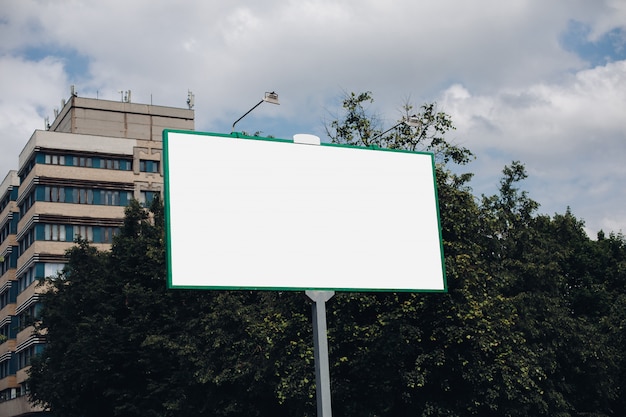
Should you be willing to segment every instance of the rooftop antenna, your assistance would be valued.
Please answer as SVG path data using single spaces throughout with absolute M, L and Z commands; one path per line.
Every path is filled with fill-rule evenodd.
M 77 95 L 75 88 L 75 85 L 71 85 L 70 88 L 71 95 L 72 97 L 76 97 Z
M 193 94 L 191 90 L 188 90 L 188 97 L 186 102 L 190 110 L 193 109 L 195 102 L 194 104 L 195 99 L 195 95 Z
M 47 115 L 44 120 L 45 130 L 49 130 L 50 128 L 49 118 Z
M 55 118 L 55 119 L 57 118 L 59 114 L 59 110 L 58 108 L 54 108 L 53 110 Z
M 123 102 L 130 103 L 131 101 L 131 90 L 125 90 L 127 91 L 121 90 L 119 91 L 118 91 L 121 95 L 121 101 Z

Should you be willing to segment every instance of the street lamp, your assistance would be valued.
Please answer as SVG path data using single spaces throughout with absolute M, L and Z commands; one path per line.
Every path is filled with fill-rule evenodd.
M 231 133 L 235 131 L 235 125 L 247 115 L 251 112 L 257 107 L 264 102 L 267 102 L 273 104 L 279 105 L 278 96 L 275 92 L 265 92 L 265 94 L 262 100 L 249 110 L 233 123 Z
M 421 124 L 421 120 L 417 115 L 413 115 L 405 119 L 402 120 L 402 121 L 383 132 L 377 135 L 370 139 L 370 141 L 377 139 L 392 130 L 403 124 L 404 124 L 411 127 L 419 127 Z

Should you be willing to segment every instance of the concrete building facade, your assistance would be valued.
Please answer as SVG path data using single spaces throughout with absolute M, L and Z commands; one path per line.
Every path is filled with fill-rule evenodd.
M 124 208 L 132 198 L 148 204 L 156 193 L 162 193 L 163 177 L 161 160 L 162 150 L 162 132 L 164 128 L 194 130 L 194 111 L 188 109 L 109 101 L 71 96 L 47 130 L 36 130 L 19 155 L 18 169 L 8 173 L 0 185 L 0 416 L 11 417 L 46 413 L 28 403 L 27 371 L 32 357 L 45 347 L 45 339 L 34 335 L 31 323 L 40 310 L 39 295 L 44 289 L 38 285 L 39 279 L 56 274 L 66 263 L 64 254 L 77 236 L 88 239 L 97 247 L 107 250 L 123 222 Z

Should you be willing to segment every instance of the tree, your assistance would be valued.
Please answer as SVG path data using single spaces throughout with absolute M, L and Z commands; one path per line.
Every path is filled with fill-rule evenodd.
M 610 266 L 612 262 L 623 266 L 623 261 L 608 255 L 584 234 L 582 223 L 568 213 L 551 217 L 535 215 L 539 205 L 517 186 L 527 175 L 522 164 L 517 161 L 504 168 L 499 195 L 476 199 L 467 185 L 472 174 L 455 174 L 445 168 L 447 162 L 466 163 L 472 155 L 467 150 L 450 145 L 441 135 L 453 128 L 446 116 L 433 117 L 434 105 L 424 105 L 421 117 L 435 124 L 433 137 L 424 133 L 423 127 L 411 128 L 401 124 L 389 134 L 381 135 L 375 117 L 369 117 L 365 105 L 374 101 L 369 93 L 347 95 L 342 104 L 346 115 L 327 125 L 327 133 L 335 143 L 415 150 L 431 150 L 437 157 L 437 180 L 449 293 L 417 296 L 397 295 L 339 295 L 334 302 L 334 326 L 330 325 L 335 348 L 334 383 L 351 415 L 502 415 L 515 416 L 530 415 L 595 416 L 618 415 L 614 410 L 623 408 L 623 330 L 608 317 L 624 317 L 614 311 L 623 305 L 623 291 L 616 294 L 606 290 L 609 282 L 623 282 L 623 270 Z M 354 369 L 366 369 L 371 387 L 353 383 L 355 377 L 350 374 Z M 340 345 L 343 337 L 358 349 Z
M 140 408 L 148 402 L 152 402 L 143 415 L 167 415 L 153 409 L 166 410 L 177 399 L 170 394 L 161 397 L 166 385 L 156 390 L 149 382 L 149 377 L 160 370 L 152 366 L 158 361 L 146 362 L 146 355 L 158 355 L 166 353 L 151 351 L 145 347 L 145 339 L 134 334 L 135 324 L 145 325 L 153 311 L 137 312 L 133 308 L 139 295 L 151 299 L 151 305 L 162 307 L 168 296 L 175 297 L 158 290 L 156 283 L 149 282 L 160 275 L 162 284 L 164 261 L 159 233 L 163 229 L 152 224 L 147 213 L 136 202 L 127 208 L 125 222 L 120 235 L 116 237 L 113 252 L 101 252 L 82 240 L 67 252 L 68 264 L 63 273 L 44 282 L 50 289 L 43 294 L 43 307 L 37 331 L 46 336 L 47 344 L 42 355 L 34 360 L 30 371 L 31 397 L 36 403 L 48 405 L 57 414 L 70 416 L 141 415 L 134 407 Z M 175 378 L 179 364 L 168 361 L 160 365 L 170 364 L 167 370 Z M 159 325 L 171 331 L 170 323 L 160 320 Z M 181 389 L 173 382 L 170 386 L 172 394 Z
M 510 167 L 505 167 L 499 196 L 483 197 L 481 218 L 485 226 L 485 246 L 489 248 L 484 257 L 490 268 L 502 283 L 500 292 L 516 312 L 515 329 L 521 334 L 528 349 L 529 367 L 535 370 L 534 385 L 539 387 L 542 396 L 535 399 L 527 415 L 596 416 L 615 415 L 611 403 L 616 400 L 621 347 L 610 340 L 609 332 L 602 323 L 615 301 L 606 285 L 617 277 L 606 277 L 609 262 L 600 261 L 607 256 L 584 232 L 584 223 L 576 219 L 569 210 L 565 214 L 552 217 L 534 215 L 539 205 L 516 187 L 517 182 L 527 177 L 524 167 L 515 161 Z
M 433 152 L 439 161 L 444 164 L 450 162 L 463 165 L 467 163 L 474 157 L 469 149 L 450 143 L 445 137 L 446 133 L 455 129 L 450 116 L 443 112 L 437 111 L 435 103 L 427 103 L 421 106 L 421 111 L 415 113 L 413 105 L 406 101 L 402 107 L 402 115 L 397 127 L 390 132 L 380 130 L 378 117 L 367 112 L 366 105 L 374 101 L 370 91 L 358 94 L 352 93 L 345 95 L 342 104 L 344 115 L 326 125 L 326 132 L 333 143 L 370 147 L 374 146 L 382 148 Z M 410 120 L 418 124 L 414 127 L 400 122 Z
M 482 226 L 479 214 L 480 209 L 466 184 L 466 179 L 449 173 L 438 178 L 448 290 L 448 294 L 337 294 L 331 304 L 332 316 L 330 320 L 333 397 L 340 414 L 364 416 L 377 415 L 410 416 L 417 415 L 480 416 L 525 415 L 541 397 L 540 387 L 535 382 L 537 377 L 531 369 L 532 353 L 524 343 L 524 334 L 515 328 L 516 311 L 500 293 L 499 283 L 484 260 L 484 248 L 481 244 Z
M 303 415 L 315 408 L 310 394 L 312 383 L 302 385 L 301 379 L 312 381 L 313 370 L 306 367 L 312 363 L 312 351 L 304 347 L 312 342 L 310 322 L 306 300 L 293 294 L 278 294 L 247 291 L 235 292 L 221 291 L 209 292 L 166 289 L 163 207 L 157 199 L 148 211 L 134 201 L 126 210 L 124 224 L 110 251 L 99 251 L 81 239 L 68 253 L 68 264 L 63 273 L 44 281 L 49 290 L 43 294 L 43 307 L 37 331 L 47 339 L 47 345 L 41 356 L 34 359 L 30 372 L 31 400 L 65 416 L 235 416 L 288 415 L 288 409 L 301 409 Z M 296 396 L 294 385 L 301 394 Z

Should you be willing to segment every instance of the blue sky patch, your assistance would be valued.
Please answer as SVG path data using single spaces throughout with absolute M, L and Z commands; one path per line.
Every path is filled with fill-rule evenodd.
M 569 22 L 567 30 L 562 35 L 560 41 L 563 47 L 567 50 L 575 53 L 593 66 L 604 65 L 607 63 L 626 59 L 626 32 L 625 28 L 615 28 L 610 31 L 603 34 L 600 38 L 595 41 L 590 41 L 589 36 L 591 32 L 590 26 L 582 22 L 573 20 Z
M 29 47 L 19 52 L 26 59 L 32 61 L 38 61 L 51 56 L 59 59 L 63 61 L 65 70 L 70 81 L 77 81 L 85 78 L 89 70 L 89 58 L 86 56 L 73 49 L 61 48 L 55 46 L 43 45 L 44 46 Z

